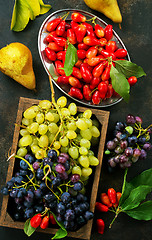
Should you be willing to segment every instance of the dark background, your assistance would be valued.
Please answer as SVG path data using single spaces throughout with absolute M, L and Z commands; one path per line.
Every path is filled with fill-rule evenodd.
M 0 48 L 1 48 L 12 42 L 19 42 L 24 44 L 31 50 L 33 58 L 33 66 L 36 77 L 37 89 L 36 93 L 30 91 L 0 72 L 0 187 L 4 186 L 6 177 L 8 164 L 6 161 L 9 148 L 11 147 L 15 122 L 17 113 L 18 103 L 20 96 L 39 99 L 50 99 L 50 91 L 48 77 L 43 67 L 38 53 L 37 40 L 39 29 L 43 21 L 48 15 L 57 10 L 68 8 L 82 9 L 90 12 L 101 18 L 108 23 L 113 25 L 114 30 L 117 32 L 126 46 L 130 55 L 132 62 L 142 66 L 147 76 L 139 79 L 137 84 L 131 90 L 130 102 L 127 104 L 123 101 L 112 107 L 104 109 L 110 111 L 110 116 L 107 135 L 107 140 L 111 139 L 114 124 L 117 120 L 124 121 L 128 113 L 141 116 L 143 119 L 143 126 L 146 127 L 151 124 L 152 112 L 152 96 L 151 92 L 152 72 L 152 33 L 151 29 L 152 19 L 152 0 L 118 0 L 123 18 L 122 27 L 120 31 L 118 24 L 115 24 L 101 13 L 89 9 L 82 0 L 67 0 L 43 1 L 52 5 L 52 9 L 47 13 L 38 17 L 34 21 L 30 21 L 28 25 L 24 31 L 18 33 L 10 30 L 11 17 L 14 1 L 10 0 L 5 1 L 0 0 Z M 114 216 L 113 213 L 99 214 L 95 213 L 95 217 L 92 231 L 91 240 L 97 239 L 110 240 L 125 240 L 129 239 L 148 240 L 152 239 L 152 221 L 141 221 L 135 220 L 122 213 L 118 217 L 111 229 L 107 229 Z M 98 192 L 98 199 L 101 192 L 105 192 L 109 187 L 113 187 L 116 191 L 121 191 L 124 170 L 120 170 L 110 174 L 107 169 L 104 159 L 103 164 Z M 152 150 L 145 161 L 140 161 L 136 163 L 129 169 L 128 180 L 135 176 L 142 171 L 152 167 Z M 22 230 L 11 229 L 0 227 L 0 239 L 23 240 L 28 238 Z M 97 218 L 102 218 L 105 222 L 105 232 L 103 236 L 97 233 L 95 222 Z M 34 233 L 30 240 L 39 239 L 47 240 L 52 237 L 41 233 Z M 63 95 L 55 86 L 56 97 Z M 152 194 L 148 197 L 152 200 Z M 2 201 L 2 196 L 0 196 L 0 201 Z

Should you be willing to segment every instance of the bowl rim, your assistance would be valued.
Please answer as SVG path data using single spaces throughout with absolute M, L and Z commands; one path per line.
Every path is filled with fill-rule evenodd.
M 79 9 L 75 9 L 65 8 L 67 9 L 63 9 L 57 10 L 49 15 L 49 16 L 45 18 L 40 27 L 38 34 L 38 50 L 40 58 L 44 68 L 47 73 L 47 74 L 51 76 L 53 82 L 57 88 L 67 96 L 75 101 L 88 107 L 101 108 L 105 108 L 110 107 L 122 101 L 123 99 L 123 97 L 118 98 L 115 102 L 104 105 L 100 105 L 90 104 L 82 101 L 71 96 L 63 89 L 57 83 L 50 74 L 50 73 L 46 66 L 42 57 L 40 44 L 41 40 L 41 34 L 43 30 L 45 25 L 50 18 L 57 14 L 64 12 L 79 12 L 83 14 L 83 13 L 89 15 L 93 18 L 94 17 L 96 17 L 97 20 L 101 22 L 106 26 L 110 24 L 107 23 L 99 17 L 95 15 L 92 13 L 88 12 L 84 10 Z M 131 61 L 131 59 L 126 47 L 122 40 L 113 28 L 113 33 L 114 35 L 122 46 L 127 52 L 127 55 L 128 61 Z

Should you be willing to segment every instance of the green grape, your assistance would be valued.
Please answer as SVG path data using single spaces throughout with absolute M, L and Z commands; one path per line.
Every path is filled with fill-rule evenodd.
M 23 118 L 22 120 L 22 124 L 26 126 L 30 125 L 33 121 L 32 119 Z
M 84 195 L 86 194 L 86 188 L 84 186 L 79 192 Z
M 48 130 L 51 131 L 49 132 L 54 134 L 57 133 L 58 129 L 58 127 L 56 123 L 53 122 L 48 125 Z
M 88 149 L 85 147 L 80 147 L 79 149 L 79 153 L 82 155 L 87 155 L 88 153 Z
M 37 113 L 36 117 L 36 121 L 38 124 L 42 124 L 44 121 L 44 114 L 42 113 Z
M 49 140 L 47 135 L 42 135 L 39 139 L 38 143 L 40 147 L 44 148 L 48 147 L 49 141 Z
M 82 167 L 87 168 L 89 167 L 89 158 L 86 156 L 81 155 L 78 160 Z
M 51 107 L 52 103 L 48 100 L 41 100 L 39 103 L 40 108 L 45 109 L 49 109 Z
M 90 149 L 91 144 L 90 141 L 84 138 L 83 137 L 80 141 L 80 146 L 83 147 L 87 147 L 85 148 Z
M 94 118 L 92 121 L 92 125 L 97 127 L 98 129 L 99 127 L 99 121 L 98 120 Z
M 24 147 L 22 147 L 18 149 L 17 154 L 18 156 L 23 157 L 27 154 L 27 149 Z
M 91 140 L 92 136 L 92 134 L 90 130 L 91 129 L 87 129 L 85 130 L 81 130 L 80 133 L 82 137 L 88 140 Z
M 68 146 L 69 142 L 68 138 L 65 136 L 64 137 L 60 137 L 59 141 L 61 145 L 61 146 L 66 147 Z
M 77 128 L 75 121 L 72 121 L 67 123 L 67 127 L 70 131 L 71 130 L 75 131 Z
M 22 136 L 29 135 L 29 133 L 27 129 L 21 129 L 20 132 L 21 137 Z
M 81 130 L 86 130 L 88 128 L 87 124 L 83 118 L 80 119 L 80 117 L 76 122 L 76 126 Z
M 68 108 L 61 108 L 61 113 L 63 117 L 67 117 L 70 116 L 70 112 Z
M 32 136 L 32 144 L 31 142 L 30 147 L 33 145 L 38 145 L 38 140 L 36 136 Z
M 83 137 L 79 134 L 77 134 L 77 136 L 75 140 L 78 141 L 78 144 L 82 138 Z
M 38 112 L 39 110 L 39 106 L 38 105 L 34 105 L 30 108 L 34 109 L 35 112 Z
M 70 156 L 74 159 L 77 159 L 79 156 L 78 148 L 76 147 L 70 147 L 68 151 Z
M 34 122 L 30 124 L 27 128 L 27 129 L 30 133 L 35 134 L 37 132 L 39 128 L 39 124 L 36 122 Z
M 57 101 L 58 106 L 62 107 L 62 108 L 66 106 L 67 102 L 67 98 L 65 96 L 61 96 L 63 97 L 60 97 Z
M 88 156 L 94 156 L 94 152 L 91 150 L 88 151 Z
M 61 146 L 60 152 L 61 151 L 63 153 L 67 153 L 69 148 L 69 146 L 65 147 Z
M 48 111 L 45 115 L 45 119 L 51 122 L 53 122 L 55 118 L 54 117 L 53 113 L 49 112 Z
M 57 123 L 59 120 L 60 119 L 59 114 L 55 113 L 52 113 L 54 117 L 54 123 Z
M 32 107 L 27 109 L 26 109 L 23 115 L 24 115 L 25 118 L 30 119 L 34 119 L 32 118 L 36 117 L 36 112 Z
M 97 159 L 95 156 L 89 156 L 89 162 L 91 166 L 97 166 L 99 163 L 98 157 Z
M 49 133 L 48 135 L 49 143 L 51 144 L 53 141 L 55 137 L 55 134 Z
M 48 130 L 48 126 L 45 124 L 40 124 L 39 127 L 38 131 L 40 135 L 44 135 L 47 131 Z
M 40 149 L 35 153 L 35 157 L 38 159 L 43 159 L 46 155 L 46 151 L 42 149 Z
M 81 176 L 80 180 L 84 182 L 86 182 L 89 178 L 89 176 Z
M 34 154 L 40 150 L 41 149 L 37 146 L 39 145 L 32 145 L 31 148 L 31 150 Z
M 86 117 L 85 121 L 87 124 L 87 125 L 89 129 L 92 125 L 92 120 L 91 119 L 87 119 Z
M 20 144 L 20 140 L 18 143 L 18 147 L 21 148 L 23 146 Z
M 89 119 L 90 119 L 92 115 L 92 111 L 89 109 L 88 109 L 84 111 L 83 116 L 84 118 Z
M 92 169 L 90 168 L 82 168 L 82 176 L 87 177 L 91 175 L 92 173 Z
M 93 137 L 99 137 L 100 135 L 100 133 L 97 127 L 95 126 L 91 126 L 90 129 L 91 132 Z
M 99 142 L 99 138 L 92 137 L 91 142 L 92 146 L 97 146 Z
M 77 112 L 77 107 L 75 103 L 71 103 L 68 107 L 69 110 L 71 115 L 75 115 Z
M 32 139 L 31 135 L 26 135 L 22 137 L 19 141 L 19 143 L 22 144 L 20 145 L 24 147 L 30 145 L 32 143 Z
M 76 132 L 72 130 L 68 130 L 66 135 L 68 139 L 73 139 L 77 137 L 77 136 Z
M 82 171 L 81 170 L 80 166 L 74 166 L 72 170 L 72 174 L 77 174 L 81 176 Z
M 54 148 L 58 150 L 59 148 L 60 150 L 61 145 L 59 141 L 54 141 L 53 146 Z

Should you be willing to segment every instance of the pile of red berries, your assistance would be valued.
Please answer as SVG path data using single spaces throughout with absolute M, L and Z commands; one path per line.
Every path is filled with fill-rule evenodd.
M 71 15 L 71 20 L 67 21 L 61 17 L 56 18 L 48 22 L 46 29 L 48 33 L 44 41 L 46 45 L 45 52 L 47 59 L 54 62 L 55 68 L 59 76 L 56 82 L 62 86 L 69 85 L 69 95 L 80 100 L 84 99 L 94 104 L 98 104 L 102 101 L 109 98 L 119 96 L 114 90 L 111 83 L 110 74 L 111 66 L 116 64 L 112 61 L 119 60 L 123 60 L 127 57 L 127 53 L 126 49 L 118 49 L 116 42 L 112 40 L 113 36 L 113 29 L 112 25 L 107 25 L 104 30 L 99 24 L 97 24 L 93 20 L 94 27 L 85 20 L 87 20 L 85 16 L 77 12 L 73 12 Z M 66 76 L 64 69 L 64 65 L 68 43 L 73 44 L 77 50 L 77 54 L 78 60 L 74 66 L 72 74 L 70 76 Z M 132 77 L 128 79 L 130 85 L 134 85 L 137 81 L 136 77 Z

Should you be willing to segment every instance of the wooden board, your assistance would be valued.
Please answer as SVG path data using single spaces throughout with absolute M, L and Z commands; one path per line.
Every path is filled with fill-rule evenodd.
M 97 109 L 91 109 L 93 113 L 99 121 L 101 124 L 101 132 L 98 150 L 98 154 L 99 164 L 95 169 L 94 177 L 92 187 L 91 191 L 90 189 L 91 194 L 90 203 L 90 210 L 94 213 L 99 182 L 101 170 L 103 156 L 104 148 L 106 137 L 107 130 L 109 117 L 109 113 L 110 112 Z M 16 153 L 19 136 L 20 126 L 23 112 L 29 107 L 35 104 L 38 104 L 40 100 L 26 98 L 20 97 L 17 115 L 16 122 L 13 139 L 13 142 L 11 150 L 11 154 Z M 2 226 L 14 228 L 23 229 L 24 227 L 24 222 L 22 222 L 14 221 L 11 217 L 7 211 L 8 201 L 9 197 L 7 196 L 3 196 L 2 208 L 1 212 L 0 221 L 0 225 Z M 74 232 L 68 232 L 68 236 L 70 237 L 84 239 L 89 240 L 91 235 L 91 231 L 92 227 L 93 219 L 88 221 L 88 223 L 78 230 Z M 7 175 L 6 182 L 10 180 L 12 178 L 15 161 L 15 158 L 11 158 L 9 161 L 9 165 Z M 44 230 L 40 229 L 36 230 L 42 232 L 46 233 L 55 234 L 57 230 L 58 229 L 49 228 Z M 87 108 L 83 107 L 78 107 L 78 111 L 80 112 L 84 112 Z

